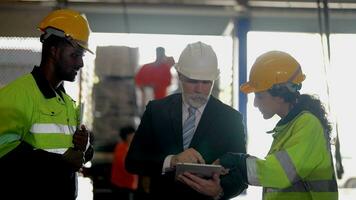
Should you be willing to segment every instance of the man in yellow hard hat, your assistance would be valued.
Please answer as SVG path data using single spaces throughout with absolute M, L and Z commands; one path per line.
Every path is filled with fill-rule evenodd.
M 241 114 L 212 96 L 211 93 L 214 82 L 219 76 L 217 57 L 211 46 L 201 42 L 188 44 L 181 54 L 178 62 L 175 67 L 179 75 L 179 80 L 182 90 L 182 94 L 174 94 L 159 100 L 150 101 L 147 105 L 140 124 L 131 144 L 126 160 L 126 167 L 129 172 L 145 176 L 149 176 L 151 181 L 150 190 L 153 199 L 168 199 L 172 200 L 191 199 L 227 199 L 242 192 L 248 186 L 237 179 L 220 178 L 218 174 L 209 179 L 194 177 L 201 181 L 201 185 L 190 186 L 188 182 L 190 178 L 179 177 L 176 180 L 174 169 L 178 163 L 210 164 L 223 154 L 229 152 L 246 153 L 244 128 Z M 202 192 L 201 187 L 207 188 L 207 191 Z
M 51 199 L 72 200 L 76 199 L 77 191 L 76 185 L 77 179 L 76 174 L 85 162 L 93 157 L 92 138 L 85 126 L 80 124 L 80 116 L 75 102 L 66 93 L 63 86 L 63 81 L 74 81 L 78 72 L 83 66 L 83 56 L 85 51 L 89 51 L 88 46 L 88 41 L 90 30 L 87 20 L 79 13 L 73 10 L 61 9 L 52 12 L 42 20 L 38 27 L 42 31 L 41 40 L 43 44 L 41 62 L 39 66 L 35 66 L 32 72 L 17 79 L 0 90 L 0 177 L 1 199 L 21 199 L 25 197 L 29 199 Z

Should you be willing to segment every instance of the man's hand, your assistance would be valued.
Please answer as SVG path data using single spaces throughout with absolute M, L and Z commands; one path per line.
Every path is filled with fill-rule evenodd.
M 223 169 L 221 171 L 220 175 L 225 175 L 229 173 L 229 169 L 226 169 L 224 166 Z M 215 160 L 212 164 L 217 165 L 221 165 L 220 160 L 221 159 L 219 159 Z
M 73 140 L 74 148 L 83 152 L 85 151 L 87 146 L 89 133 L 84 125 L 81 125 L 81 128 L 76 130 L 73 136 Z
M 220 179 L 219 174 L 215 173 L 212 178 L 213 179 L 204 179 L 194 175 L 188 172 L 184 172 L 184 173 L 179 175 L 177 178 L 180 181 L 191 187 L 193 189 L 200 193 L 211 197 L 215 199 L 220 196 L 223 192 L 223 190 L 221 186 L 220 185 Z
M 77 171 L 83 166 L 84 160 L 84 154 L 83 152 L 79 150 L 75 150 L 75 149 L 71 147 L 62 155 L 63 160 L 67 162 L 75 171 Z
M 205 161 L 199 152 L 192 148 L 190 148 L 181 153 L 173 156 L 171 160 L 171 166 L 172 168 L 176 166 L 177 163 L 196 163 L 205 164 Z

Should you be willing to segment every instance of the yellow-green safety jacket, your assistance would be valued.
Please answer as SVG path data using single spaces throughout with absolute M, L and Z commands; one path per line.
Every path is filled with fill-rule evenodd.
M 300 111 L 283 123 L 278 123 L 274 130 L 274 140 L 269 152 L 265 159 L 259 159 L 255 157 L 247 157 L 246 164 L 248 181 L 250 185 L 263 186 L 263 200 L 338 200 L 338 192 L 337 185 L 334 173 L 333 163 L 329 143 L 322 126 L 320 122 L 314 115 L 307 111 Z
M 40 74 L 38 67 L 35 67 L 32 73 L 23 76 L 14 81 L 0 90 L 0 158 L 14 149 L 23 141 L 31 145 L 36 149 L 42 149 L 49 152 L 63 154 L 68 148 L 73 146 L 72 142 L 72 138 L 78 124 L 78 111 L 73 100 L 65 93 L 62 85 L 55 93 L 54 91 Z

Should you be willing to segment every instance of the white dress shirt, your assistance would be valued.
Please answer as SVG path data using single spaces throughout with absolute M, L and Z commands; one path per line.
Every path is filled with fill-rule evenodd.
M 203 112 L 206 106 L 206 104 L 205 104 L 200 107 L 199 107 L 195 113 L 195 126 L 194 133 L 199 123 Z M 188 104 L 184 102 L 184 99 L 182 102 L 182 128 L 185 121 L 186 121 L 189 115 L 189 111 L 188 110 L 189 106 Z M 171 166 L 170 168 L 171 158 L 175 155 L 169 155 L 165 158 L 162 169 L 162 174 L 164 174 L 164 173 L 172 170 Z M 183 138 L 183 134 L 182 132 L 182 136 Z

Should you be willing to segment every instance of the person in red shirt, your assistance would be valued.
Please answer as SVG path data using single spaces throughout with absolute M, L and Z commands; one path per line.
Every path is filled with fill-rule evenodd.
M 114 158 L 112 164 L 111 175 L 112 191 L 115 199 L 126 200 L 132 200 L 134 197 L 134 193 L 138 186 L 138 176 L 134 174 L 128 173 L 125 168 L 125 159 L 131 142 L 135 132 L 135 129 L 131 126 L 127 126 L 120 129 L 120 136 L 122 140 L 116 145 L 114 152 Z
M 137 86 L 141 90 L 142 94 L 142 105 L 140 106 L 144 106 L 148 99 L 149 100 L 144 91 L 145 87 L 152 87 L 154 95 L 154 99 L 159 99 L 164 98 L 167 94 L 167 89 L 171 83 L 172 76 L 170 71 L 175 62 L 173 57 L 167 57 L 165 54 L 165 49 L 162 47 L 156 47 L 156 59 L 153 63 L 149 63 L 142 66 L 137 73 L 135 77 L 135 82 Z

